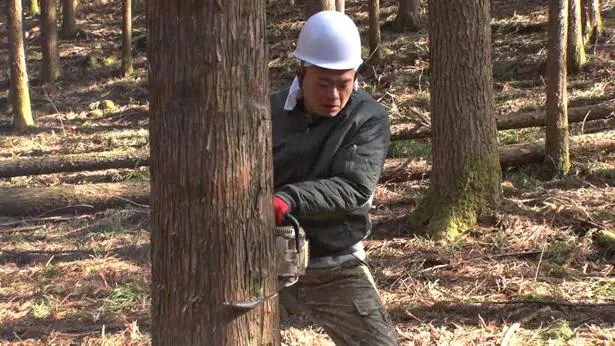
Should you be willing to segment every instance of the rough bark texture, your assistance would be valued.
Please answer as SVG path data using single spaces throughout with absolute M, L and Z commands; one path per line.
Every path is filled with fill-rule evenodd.
M 41 13 L 40 12 L 39 0 L 31 0 L 30 3 L 30 11 L 33 15 L 37 15 Z
M 498 203 L 500 198 L 500 168 L 497 149 L 495 117 L 493 113 L 493 92 L 490 18 L 489 0 L 466 1 L 462 0 L 429 0 L 429 29 L 432 75 L 431 98 L 432 145 L 433 167 L 429 193 L 414 217 L 414 221 L 428 226 L 427 232 L 435 236 L 454 237 L 475 224 L 478 213 L 487 207 Z
M 568 14 L 568 0 L 550 0 L 549 9 L 549 35 L 547 63 L 547 97 L 546 134 L 545 149 L 546 153 L 545 162 L 552 171 L 553 175 L 567 175 L 570 169 L 569 150 L 569 139 L 567 109 L 567 62 L 566 58 Z
M 60 75 L 59 57 L 58 44 L 57 45 L 58 38 L 57 19 L 56 0 L 42 0 L 41 23 L 41 30 L 42 58 L 41 80 L 44 82 L 54 82 Z
M 345 0 L 336 0 L 336 10 L 340 12 L 345 13 Z
M 544 111 L 537 111 L 533 112 L 514 112 L 505 116 L 496 117 L 497 127 L 498 130 L 505 130 L 544 126 L 546 125 L 546 117 Z M 596 105 L 568 108 L 568 123 L 582 122 L 603 119 L 615 114 L 615 109 L 612 104 L 606 103 Z M 393 125 L 391 129 L 391 140 L 405 140 L 431 137 L 431 129 L 426 126 L 415 124 L 401 124 L 397 125 Z
M 25 55 L 22 20 L 22 7 L 21 0 L 10 0 L 8 4 L 7 13 L 7 20 L 8 30 L 10 74 L 11 82 L 11 98 L 14 115 L 14 126 L 16 130 L 22 131 L 34 125 L 31 109 Z
M 132 41 L 132 9 L 131 0 L 123 0 L 123 10 L 122 43 L 122 60 L 121 64 L 122 74 L 125 76 L 132 74 L 133 70 L 132 57 L 131 53 Z
M 271 297 L 277 292 L 277 279 L 275 269 L 271 142 L 271 125 L 265 43 L 265 2 L 261 0 L 200 0 L 188 2 L 169 0 L 153 0 L 147 5 L 148 55 L 149 60 L 152 215 L 152 345 L 279 345 L 279 334 L 276 297 L 267 299 L 253 310 L 244 311 L 228 305 L 236 302 Z
M 394 182 L 400 182 L 428 178 L 431 171 L 431 166 L 428 162 L 409 159 L 387 159 L 385 163 L 385 168 L 379 183 L 384 184 Z M 499 148 L 499 158 L 501 167 L 508 167 L 540 162 L 544 161 L 545 155 L 545 140 L 540 140 L 536 141 L 504 146 Z M 615 131 L 610 131 L 593 134 L 582 135 L 571 137 L 571 146 L 574 151 L 585 152 L 595 152 L 604 151 L 611 152 L 615 151 Z
M 135 183 L 114 183 L 79 185 L 62 185 L 50 187 L 22 188 L 10 188 L 0 189 L 0 216 L 38 216 L 42 214 L 86 212 L 100 210 L 121 205 L 136 203 L 140 205 L 149 203 L 149 188 L 146 183 L 133 182 Z
M 77 30 L 75 14 L 75 7 L 76 5 L 75 0 L 63 0 L 62 26 L 61 33 L 62 37 L 67 39 L 75 37 L 77 33 Z
M 309 3 L 308 8 L 308 17 L 316 13 L 321 11 L 328 10 L 335 11 L 336 9 L 336 0 L 308 0 Z
M 381 54 L 380 53 L 381 36 L 380 29 L 380 0 L 368 0 L 369 12 L 369 42 L 371 61 L 374 62 L 379 62 Z
M 576 71 L 587 62 L 587 58 L 585 52 L 585 46 L 583 40 L 581 9 L 581 0 L 569 0 L 569 16 L 568 39 L 568 66 L 571 71 Z
M 420 28 L 420 15 L 419 11 L 420 5 L 420 0 L 399 0 L 398 8 L 398 12 L 395 21 L 395 25 L 399 31 L 405 31 L 403 30 L 411 31 L 418 31 Z
M 91 154 L 75 154 L 51 157 L 37 158 L 25 158 L 0 160 L 0 178 L 31 175 L 46 174 L 65 172 L 72 172 L 89 171 L 109 169 L 134 168 L 145 166 L 149 166 L 149 153 L 145 151 L 127 152 L 123 151 L 117 152 L 110 151 Z

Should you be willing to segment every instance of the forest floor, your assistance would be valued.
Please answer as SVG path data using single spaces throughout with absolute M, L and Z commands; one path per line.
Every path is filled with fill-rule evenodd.
M 504 170 L 503 175 L 504 201 L 499 209 L 483 216 L 475 228 L 455 242 L 434 242 L 408 229 L 404 221 L 428 187 L 428 179 L 398 183 L 380 182 L 373 211 L 374 232 L 366 243 L 373 272 L 403 345 L 531 345 L 536 344 L 615 345 L 615 264 L 613 251 L 599 247 L 594 236 L 598 230 L 615 230 L 615 153 L 604 151 L 573 151 L 573 174 L 566 179 L 544 180 L 538 164 Z M 150 343 L 149 290 L 150 272 L 148 207 L 127 204 L 107 211 L 58 216 L 42 215 L 20 218 L 0 217 L 0 344 L 31 345 L 141 345 Z M 144 9 L 137 4 L 134 12 L 134 76 L 119 78 L 121 21 L 120 0 L 81 1 L 77 13 L 80 36 L 60 43 L 63 76 L 56 84 L 42 85 L 37 81 L 41 62 L 39 25 L 33 16 L 26 15 L 27 58 L 32 104 L 38 127 L 25 135 L 12 133 L 8 101 L 8 68 L 0 69 L 0 160 L 61 154 L 149 148 Z M 496 110 L 498 115 L 519 111 L 545 110 L 546 1 L 528 0 L 510 1 L 496 0 L 493 12 L 493 51 Z M 377 63 L 370 62 L 361 72 L 360 84 L 389 109 L 393 124 L 426 122 L 429 109 L 428 32 L 400 33 L 392 29 L 397 0 L 383 0 L 381 6 L 383 59 Z M 591 47 L 588 64 L 569 78 L 570 107 L 615 101 L 615 9 L 605 0 L 606 36 Z M 291 54 L 304 16 L 303 9 L 282 5 L 282 0 L 272 0 L 267 11 L 271 90 L 288 86 L 297 65 Z M 149 180 L 148 168 L 31 176 L 0 179 L 0 188 L 29 187 Z M 308 319 L 300 318 L 284 326 L 283 339 L 287 345 L 332 345 L 325 333 Z M 389 156 L 431 160 L 429 139 L 393 142 Z M 544 138 L 544 128 L 500 131 L 497 138 L 502 145 Z M 367 43 L 367 1 L 347 1 L 347 12 L 358 22 Z M 6 18 L 0 18 L 0 67 L 8 66 Z M 572 135 L 584 132 L 582 124 L 571 125 Z

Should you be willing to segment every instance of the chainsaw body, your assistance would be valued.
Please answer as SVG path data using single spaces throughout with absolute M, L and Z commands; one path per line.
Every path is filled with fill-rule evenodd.
M 309 258 L 309 243 L 306 237 L 305 231 L 301 228 L 297 220 L 291 215 L 287 215 L 286 219 L 290 225 L 275 226 L 275 248 L 277 261 L 276 265 L 279 285 L 282 287 L 289 287 L 296 283 L 301 275 L 305 274 Z

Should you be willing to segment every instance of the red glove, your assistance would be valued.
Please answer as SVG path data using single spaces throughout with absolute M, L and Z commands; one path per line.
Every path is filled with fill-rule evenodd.
M 277 196 L 274 196 L 274 213 L 275 215 L 276 225 L 281 225 L 284 220 L 286 214 L 289 210 L 289 205 L 282 199 Z

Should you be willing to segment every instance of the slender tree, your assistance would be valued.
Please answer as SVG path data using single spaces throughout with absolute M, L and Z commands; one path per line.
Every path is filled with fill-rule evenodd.
M 41 27 L 42 37 L 41 35 L 42 52 L 43 60 L 42 58 L 41 80 L 44 82 L 54 82 L 60 75 L 59 55 L 58 46 L 58 38 L 56 0 L 42 0 L 41 23 Z
M 335 11 L 336 9 L 336 0 L 307 0 L 309 1 L 308 12 L 309 10 L 308 17 L 320 11 L 329 10 Z
M 187 2 L 172 0 L 150 0 L 147 6 L 151 154 L 152 280 L 152 345 L 279 345 L 274 254 L 271 125 L 265 43 L 266 25 L 265 0 L 198 0 Z M 240 302 L 252 303 L 262 301 L 252 309 L 242 309 Z
M 567 64 L 566 55 L 568 24 L 568 0 L 550 0 L 549 7 L 549 29 L 547 65 L 547 111 L 545 153 L 545 161 L 550 168 L 554 176 L 559 175 L 567 175 L 570 169 L 569 152 L 569 139 L 567 109 Z
M 489 0 L 429 0 L 429 35 L 431 58 L 431 90 L 432 153 L 433 162 L 429 193 L 412 218 L 417 225 L 425 225 L 432 236 L 452 238 L 475 224 L 478 213 L 490 206 L 496 205 L 500 198 L 500 168 L 497 148 L 495 116 L 493 110 L 493 90 L 490 15 Z
M 132 48 L 132 19 L 131 0 L 123 0 L 123 14 L 122 47 L 122 60 L 121 64 L 122 74 L 125 76 L 131 75 L 133 71 L 132 56 L 131 52 Z
M 336 10 L 340 12 L 345 13 L 345 0 L 336 0 Z
M 62 25 L 61 34 L 63 38 L 68 39 L 75 37 L 77 33 L 76 19 L 75 12 L 75 7 L 76 5 L 75 0 L 63 0 L 63 4 Z
M 396 27 L 401 31 L 407 30 L 410 31 L 418 31 L 420 28 L 420 15 L 419 11 L 420 7 L 420 0 L 399 0 L 398 8 L 398 12 L 396 17 L 395 22 Z
M 40 11 L 39 0 L 30 0 L 30 12 L 34 15 L 39 15 L 40 13 Z
M 379 47 L 381 43 L 380 22 L 379 11 L 380 13 L 380 5 L 379 0 L 368 0 L 369 12 L 369 41 L 370 53 L 372 61 L 375 62 L 379 61 L 381 56 Z
M 569 0 L 569 10 L 568 43 L 568 66 L 571 71 L 576 71 L 583 65 L 586 63 L 587 59 L 585 52 L 585 46 L 583 40 L 582 26 L 581 9 L 581 0 Z
M 14 115 L 14 126 L 16 130 L 22 131 L 35 125 L 32 117 L 27 75 L 23 35 L 22 14 L 23 13 L 21 0 L 11 0 L 8 2 L 7 15 L 10 69 L 11 89 L 11 98 Z
M 585 42 L 588 45 L 596 41 L 596 40 L 604 35 L 604 26 L 600 10 L 601 6 L 600 4 L 600 0 L 582 0 L 583 22 L 583 31 Z

